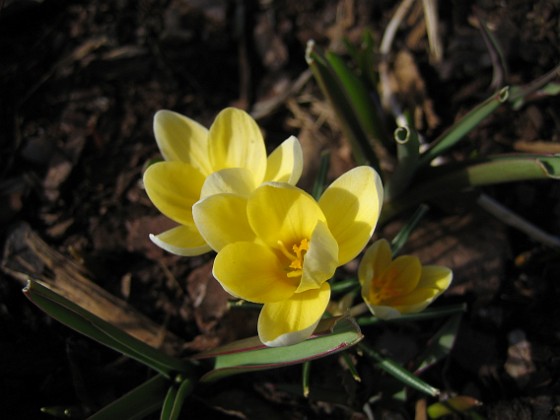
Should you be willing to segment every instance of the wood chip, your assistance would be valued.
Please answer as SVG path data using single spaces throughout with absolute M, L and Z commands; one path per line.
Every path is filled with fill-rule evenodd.
M 181 339 L 168 331 L 137 311 L 126 302 L 114 296 L 88 278 L 88 273 L 80 266 L 70 259 L 50 247 L 27 225 L 22 223 L 12 231 L 6 242 L 1 268 L 5 273 L 20 281 L 24 286 L 30 276 L 42 281 L 56 292 L 104 320 L 128 333 L 143 342 L 172 354 L 177 353 L 183 343 Z

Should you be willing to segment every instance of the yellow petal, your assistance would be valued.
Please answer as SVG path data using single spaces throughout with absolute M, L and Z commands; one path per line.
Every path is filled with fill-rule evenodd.
M 416 313 L 421 311 L 431 304 L 438 294 L 437 289 L 425 288 L 419 288 L 406 295 L 395 298 L 386 302 L 390 306 L 397 310 L 402 314 L 412 313 Z
M 366 303 L 371 313 L 376 317 L 380 319 L 388 320 L 398 318 L 403 314 L 397 309 L 389 306 L 379 305 L 374 305 L 366 301 Z
M 390 319 L 398 317 L 404 314 L 421 312 L 448 288 L 452 279 L 452 272 L 448 268 L 439 266 L 426 266 L 422 268 L 422 276 L 415 289 L 407 293 L 386 300 L 380 305 L 375 305 L 367 301 L 367 295 L 363 295 L 365 300 L 373 314 L 378 317 L 384 319 Z
M 292 296 L 297 286 L 293 280 L 287 277 L 283 264 L 272 250 L 265 246 L 250 242 L 235 242 L 224 247 L 217 255 L 214 262 L 213 271 L 214 276 L 228 292 L 238 297 L 252 302 L 263 303 L 282 301 Z
M 327 307 L 330 297 L 330 287 L 328 283 L 324 283 L 320 289 L 313 289 L 305 292 L 294 294 L 290 299 L 274 303 L 266 303 L 263 307 L 259 316 L 258 323 L 258 334 L 260 339 L 265 345 L 273 347 L 295 344 L 308 338 L 313 332 Z
M 249 199 L 247 209 L 249 223 L 258 237 L 271 247 L 277 247 L 280 240 L 289 250 L 295 243 L 299 244 L 302 239 L 310 239 L 318 221 L 326 221 L 317 203 L 309 194 L 298 188 L 286 183 L 267 183 L 256 189 Z
M 380 239 L 367 248 L 360 262 L 358 272 L 358 277 L 361 284 L 369 287 L 375 274 L 384 272 L 392 262 L 392 253 L 390 245 L 388 241 L 384 239 Z
M 203 238 L 215 251 L 219 251 L 229 243 L 241 241 L 254 241 L 255 235 L 248 223 L 246 209 L 247 201 L 244 197 L 233 194 L 216 194 L 208 197 L 196 203 L 193 208 L 193 215 L 194 221 Z
M 323 194 L 318 202 L 326 217 L 328 225 L 339 245 L 339 260 L 341 265 L 347 263 L 358 255 L 366 245 L 370 238 L 378 221 L 383 200 L 383 189 L 380 177 L 371 167 L 361 166 L 348 171 L 332 183 Z
M 384 273 L 380 276 L 374 275 L 374 286 L 386 289 L 392 296 L 402 296 L 411 292 L 418 286 L 422 272 L 422 265 L 417 257 L 408 255 L 404 255 L 397 258 L 392 262 Z
M 317 226 L 312 235 L 309 244 L 309 249 L 306 253 L 304 258 L 303 271 L 297 293 L 319 288 L 322 284 L 333 276 L 338 264 L 338 245 L 324 222 L 318 222 Z
M 452 271 L 446 267 L 432 265 L 422 267 L 422 272 L 420 280 L 415 290 L 408 294 L 401 296 L 389 301 L 390 304 L 398 309 L 402 313 L 413 313 L 422 311 L 446 290 L 450 286 L 452 279 Z
M 211 195 L 223 193 L 232 193 L 248 197 L 251 192 L 256 188 L 254 181 L 253 176 L 249 170 L 245 168 L 228 168 L 213 173 L 207 177 L 203 185 L 201 193 L 201 199 Z
M 187 225 L 181 225 L 156 235 L 150 234 L 150 239 L 159 247 L 171 253 L 182 256 L 195 256 L 203 254 L 211 250 L 210 246 L 206 243 L 194 225 L 189 226 Z
M 249 114 L 239 109 L 231 108 L 226 108 L 218 114 L 209 131 L 209 150 L 211 163 L 214 171 L 226 168 L 242 167 L 251 170 L 256 184 L 261 184 L 266 170 L 266 151 L 261 131 L 256 123 Z
M 266 174 L 265 173 L 264 181 L 286 182 L 290 184 L 295 185 L 299 180 L 301 176 L 303 168 L 303 154 L 301 146 L 297 138 L 293 136 L 291 136 L 272 152 L 268 158 Z
M 166 110 L 159 110 L 154 117 L 154 132 L 157 144 L 162 155 L 167 161 L 179 161 L 191 164 L 198 169 L 205 175 L 209 174 L 211 170 L 208 152 L 208 130 L 200 124 L 193 120 L 178 113 Z
M 158 209 L 162 213 L 179 224 L 188 225 L 193 225 L 192 210 L 192 205 L 199 199 L 201 190 L 204 180 L 204 176 L 195 168 L 189 164 L 173 161 L 175 162 L 158 162 L 148 167 L 143 176 L 143 180 L 146 191 L 151 201 Z
M 450 285 L 453 277 L 453 273 L 449 268 L 442 266 L 431 265 L 423 266 L 421 278 L 419 282 L 418 287 L 422 287 L 431 288 L 438 290 L 440 294 L 444 292 Z

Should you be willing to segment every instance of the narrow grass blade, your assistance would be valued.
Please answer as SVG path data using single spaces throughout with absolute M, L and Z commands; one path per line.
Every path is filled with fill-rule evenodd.
M 394 361 L 381 355 L 376 351 L 362 342 L 359 344 L 359 348 L 364 352 L 364 354 L 376 362 L 376 365 L 401 382 L 406 385 L 430 396 L 436 396 L 440 394 L 440 391 L 427 383 L 402 367 Z
M 438 1 L 432 0 L 423 0 L 424 19 L 426 24 L 426 30 L 428 39 L 430 54 L 430 61 L 434 63 L 440 63 L 443 56 L 443 48 L 440 36 L 441 31 L 439 25 Z
M 429 209 L 428 205 L 421 204 L 411 217 L 406 223 L 399 231 L 396 235 L 391 242 L 391 247 L 393 256 L 399 255 L 398 254 L 407 241 L 413 231 Z
M 340 280 L 336 281 L 331 284 L 331 293 L 334 295 L 338 295 L 346 293 L 354 290 L 359 287 L 359 281 L 355 277 L 350 279 Z
M 432 419 L 436 419 L 453 414 L 457 414 L 461 415 L 461 418 L 471 418 L 466 412 L 473 409 L 482 406 L 481 402 L 470 396 L 455 396 L 443 401 L 432 404 L 427 408 L 427 414 Z M 476 418 L 479 416 L 473 416 Z
M 394 139 L 397 144 L 397 155 L 398 163 L 395 170 L 386 184 L 385 189 L 386 198 L 390 200 L 404 192 L 410 184 L 412 178 L 416 171 L 420 154 L 420 146 L 418 134 L 414 129 L 404 126 L 396 129 L 394 135 Z
M 348 396 L 346 392 L 341 392 L 341 389 L 337 389 L 327 384 L 314 384 L 310 389 L 309 398 L 313 401 L 323 401 L 327 402 L 333 406 L 348 407 Z M 274 382 L 275 390 L 281 392 L 288 393 L 296 397 L 301 397 L 301 388 L 300 384 L 290 383 Z M 328 416 L 326 417 L 320 417 L 325 419 L 332 418 L 332 416 Z
M 310 384 L 311 370 L 312 362 L 308 361 L 302 364 L 302 392 L 304 397 L 309 397 L 310 389 Z M 344 364 L 356 382 L 361 382 L 361 379 L 352 360 L 347 352 L 343 352 L 341 355 L 341 358 Z
M 545 231 L 536 225 L 518 215 L 510 209 L 486 194 L 480 194 L 477 200 L 478 205 L 503 223 L 507 224 L 522 232 L 532 239 L 550 247 L 560 249 L 560 236 L 551 234 Z
M 160 420 L 168 420 L 173 409 L 176 400 L 178 387 L 173 383 L 168 389 L 164 399 L 160 415 Z
M 435 364 L 439 361 L 448 356 L 455 342 L 461 320 L 461 314 L 456 314 L 449 319 L 436 333 L 424 351 L 420 358 L 420 362 L 414 373 L 419 374 Z
M 512 110 L 519 110 L 528 102 L 546 98 L 548 97 L 560 95 L 560 83 L 550 82 L 539 89 L 528 93 L 524 93 L 521 89 L 514 91 L 512 87 L 512 92 L 520 93 L 518 94 L 516 99 L 512 101 Z
M 51 406 L 47 407 L 41 407 L 40 411 L 45 414 L 55 417 L 68 420 L 75 419 L 83 419 L 86 415 L 85 411 L 82 407 L 78 406 Z
M 379 173 L 379 166 L 378 159 L 370 145 L 366 134 L 363 130 L 357 117 L 349 102 L 346 94 L 332 68 L 322 55 L 317 53 L 313 43 L 309 42 L 306 57 L 308 64 L 311 69 L 315 79 L 323 93 L 328 99 L 333 107 L 338 117 L 341 124 L 341 128 L 351 145 L 355 161 L 359 165 L 372 165 Z
M 500 156 L 491 156 L 486 158 L 460 163 L 427 168 L 415 183 L 411 185 L 409 192 L 395 200 L 384 203 L 379 223 L 382 225 L 395 216 L 408 209 L 450 193 L 457 193 L 468 188 L 476 187 L 509 182 L 550 179 L 560 179 L 560 155 L 504 155 Z
M 337 77 L 345 92 L 352 110 L 355 114 L 363 130 L 371 140 L 379 140 L 384 147 L 389 148 L 392 146 L 391 141 L 388 137 L 383 121 L 383 116 L 378 114 L 378 107 L 373 101 L 366 84 L 350 69 L 342 58 L 336 54 L 329 51 L 325 56 L 327 61 L 330 65 Z M 369 142 L 369 147 L 374 147 L 373 143 Z
M 502 104 L 507 101 L 509 93 L 509 88 L 505 87 L 482 103 L 477 106 L 468 113 L 451 127 L 441 136 L 433 142 L 427 150 L 420 156 L 419 166 L 426 166 L 435 158 L 451 148 L 482 121 L 496 110 Z
M 161 408 L 169 381 L 161 375 L 156 376 L 137 387 L 88 418 L 88 420 L 113 420 L 118 419 L 139 420 L 144 418 L 160 409 Z
M 474 9 L 474 17 L 478 22 L 478 27 L 481 31 L 482 37 L 487 47 L 490 58 L 492 63 L 493 71 L 491 86 L 496 89 L 502 86 L 504 81 L 508 79 L 508 67 L 506 57 L 498 39 L 488 27 L 487 22 L 483 19 L 482 15 L 476 7 Z
M 387 320 L 383 320 L 373 316 L 367 316 L 358 318 L 357 321 L 360 326 L 368 326 L 380 323 L 388 323 L 418 321 L 432 319 L 462 313 L 466 311 L 466 304 L 458 304 L 456 305 L 452 305 L 434 308 L 428 308 L 419 313 L 411 314 L 405 314 L 397 318 Z
M 327 175 L 330 164 L 330 152 L 326 151 L 322 153 L 321 152 L 319 169 L 312 190 L 312 195 L 317 201 L 324 191 L 326 185 Z
M 311 365 L 311 361 L 308 361 L 302 364 L 302 393 L 305 398 L 309 397 L 310 387 L 310 381 Z
M 221 347 L 212 351 L 198 355 L 197 358 L 207 358 L 216 357 L 214 370 L 207 373 L 201 378 L 201 382 L 212 382 L 225 377 L 246 372 L 270 369 L 302 363 L 336 353 L 349 348 L 359 342 L 363 337 L 357 323 L 351 318 L 345 317 L 331 318 L 322 320 L 313 336 L 309 339 L 295 345 L 280 347 L 267 347 L 259 343 L 257 337 Z
M 342 360 L 344 361 L 345 365 L 355 381 L 357 382 L 361 382 L 361 378 L 357 370 L 355 365 L 352 360 L 348 352 L 344 352 L 342 355 Z
M 50 316 L 69 327 L 87 336 L 96 341 L 130 357 L 154 369 L 169 379 L 177 372 L 187 372 L 188 367 L 187 363 L 166 354 L 140 341 L 94 315 L 54 292 L 41 282 L 29 279 L 27 286 L 23 290 L 25 295 L 36 305 Z
M 191 378 L 180 378 L 175 382 L 179 382 L 170 386 L 164 401 L 160 417 L 161 420 L 175 420 L 179 418 L 185 399 L 192 391 L 194 387 L 194 383 Z
M 345 37 L 343 40 L 346 50 L 357 67 L 357 74 L 366 86 L 370 94 L 372 100 L 376 107 L 378 115 L 382 118 L 383 114 L 381 103 L 377 89 L 379 77 L 375 70 L 376 66 L 376 54 L 374 48 L 375 44 L 373 32 L 366 28 L 363 32 L 361 41 L 358 48 Z
M 518 110 L 528 101 L 548 96 L 554 96 L 560 94 L 560 84 L 554 82 L 560 75 L 560 65 L 557 65 L 555 68 L 531 82 L 525 85 L 519 86 L 513 86 L 510 91 L 509 100 L 514 110 Z

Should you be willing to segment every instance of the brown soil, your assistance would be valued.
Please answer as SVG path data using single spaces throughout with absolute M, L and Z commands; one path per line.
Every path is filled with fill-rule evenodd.
M 237 338 L 255 334 L 255 313 L 227 308 L 228 297 L 210 276 L 211 255 L 188 259 L 168 255 L 149 242 L 148 233 L 163 231 L 170 223 L 153 208 L 140 184 L 143 166 L 158 154 L 151 127 L 154 113 L 161 108 L 176 110 L 208 126 L 218 111 L 231 104 L 255 113 L 271 148 L 292 133 L 301 139 L 308 164 L 301 185 L 311 186 L 319 152 L 331 150 L 331 178 L 352 166 L 351 155 L 331 109 L 306 71 L 305 50 L 307 40 L 343 52 L 343 36 L 356 43 L 367 26 L 378 43 L 395 8 L 392 1 L 339 0 L 335 2 L 303 0 L 281 2 L 173 0 L 114 1 L 0 0 L 0 239 L 4 249 L 0 282 L 0 384 L 3 414 L 12 419 L 49 418 L 38 410 L 45 406 L 72 407 L 75 418 L 82 418 L 149 378 L 152 372 L 49 319 L 20 293 L 27 275 L 67 282 L 90 281 L 100 288 L 94 299 L 115 298 L 143 315 L 141 338 L 186 356 Z M 446 264 L 455 271 L 454 283 L 437 305 L 466 302 L 467 306 L 452 354 L 423 374 L 424 379 L 449 394 L 469 395 L 483 402 L 477 413 L 492 419 L 560 418 L 560 282 L 559 250 L 542 244 L 484 213 L 474 203 L 474 195 L 445 199 L 445 205 L 434 209 L 411 239 L 406 251 L 420 255 L 423 261 Z M 560 4 L 553 0 L 480 2 L 439 2 L 443 57 L 438 64 L 429 55 L 420 1 L 398 33 L 393 50 L 399 97 L 413 112 L 420 131 L 430 140 L 500 85 L 528 83 L 559 65 Z M 201 389 L 186 401 L 183 418 L 363 418 L 366 403 L 378 418 L 413 418 L 421 404 L 435 402 L 413 391 L 404 404 L 390 398 L 399 385 L 362 357 L 356 363 L 363 382 L 355 383 L 334 356 L 312 365 L 312 396 L 305 400 L 300 393 L 300 366 L 235 377 L 207 390 Z M 504 107 L 481 125 L 451 154 L 451 159 L 505 152 L 559 152 L 560 101 L 552 97 L 529 102 L 518 111 Z M 560 186 L 553 180 L 488 187 L 483 191 L 546 231 L 560 236 Z M 363 328 L 367 338 L 378 350 L 410 366 L 442 322 L 440 321 Z M 488 24 L 502 48 L 505 68 L 497 72 L 475 16 Z M 375 236 L 392 238 L 405 218 L 380 227 Z

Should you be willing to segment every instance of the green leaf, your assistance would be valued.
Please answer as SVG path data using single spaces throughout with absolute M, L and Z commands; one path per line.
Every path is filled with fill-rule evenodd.
M 386 132 L 383 122 L 383 117 L 377 112 L 381 108 L 373 102 L 367 87 L 355 73 L 349 68 L 341 57 L 330 51 L 326 53 L 326 59 L 332 68 L 345 92 L 352 110 L 355 114 L 362 129 L 369 139 L 374 139 L 380 141 L 387 148 L 391 148 L 391 143 Z M 369 143 L 369 147 L 374 147 L 373 143 Z
M 430 396 L 436 396 L 440 394 L 440 391 L 436 388 L 430 385 L 407 370 L 391 359 L 383 356 L 363 342 L 359 344 L 359 348 L 364 352 L 364 354 L 375 361 L 377 366 L 404 384 L 413 388 Z
M 160 409 L 164 399 L 166 389 L 169 383 L 169 381 L 161 375 L 157 375 L 100 410 L 87 419 L 90 420 L 113 420 L 117 419 L 138 420 L 142 419 Z
M 555 96 L 560 94 L 560 83 L 551 82 L 544 86 L 539 92 L 541 92 L 543 96 Z
M 379 41 L 374 39 L 374 31 L 366 28 L 363 35 L 361 45 L 361 53 L 357 62 L 359 66 L 361 78 L 368 87 L 372 96 L 374 102 L 381 110 L 382 108 L 378 90 L 379 82 L 379 73 L 374 69 L 377 69 L 378 63 L 378 55 L 375 49 L 375 45 L 379 43 Z M 379 117 L 384 118 L 384 116 L 381 112 Z
M 323 93 L 328 99 L 333 107 L 340 121 L 342 131 L 350 143 L 355 161 L 359 165 L 371 165 L 380 173 L 379 168 L 378 159 L 370 145 L 367 134 L 363 129 L 356 114 L 352 108 L 347 95 L 339 79 L 326 59 L 317 52 L 314 44 L 309 42 L 306 54 L 306 59 L 319 86 Z
M 51 416 L 64 419 L 83 419 L 86 415 L 83 408 L 78 406 L 50 406 L 48 407 L 41 407 L 40 411 Z
M 427 413 L 430 418 L 435 419 L 452 414 L 463 414 L 467 411 L 477 407 L 481 406 L 481 402 L 469 396 L 455 396 L 443 401 L 432 404 L 427 408 Z
M 525 105 L 527 101 L 532 100 L 541 99 L 552 96 L 556 96 L 560 94 L 560 83 L 550 82 L 544 86 L 540 89 L 533 92 L 527 93 L 521 91 L 521 88 L 517 88 L 514 92 L 517 94 L 515 100 L 512 100 L 512 108 L 515 110 L 519 110 Z
M 267 347 L 262 344 L 257 337 L 241 340 L 195 356 L 197 359 L 216 358 L 214 369 L 207 373 L 201 378 L 201 382 L 212 382 L 225 377 L 245 372 L 272 369 L 301 363 L 330 355 L 349 348 L 359 342 L 364 337 L 354 319 L 347 317 L 322 319 L 312 337 L 297 344 L 281 347 Z
M 422 154 L 419 162 L 419 166 L 426 166 L 435 158 L 451 148 L 482 121 L 496 110 L 502 104 L 508 100 L 509 88 L 505 87 L 482 103 L 477 106 L 469 112 L 432 143 L 428 149 Z
M 399 195 L 405 191 L 409 185 L 416 171 L 420 154 L 420 146 L 418 134 L 414 129 L 403 126 L 397 128 L 394 133 L 394 138 L 397 145 L 397 152 L 398 164 L 395 170 L 386 184 L 385 189 L 386 198 L 389 200 Z
M 493 67 L 493 73 L 491 85 L 497 88 L 502 85 L 503 81 L 508 79 L 508 67 L 506 57 L 502 47 L 498 39 L 490 29 L 486 21 L 482 18 L 480 13 L 475 9 L 474 17 L 478 22 L 478 28 L 480 29 L 490 56 Z
M 306 398 L 309 396 L 310 388 L 310 381 L 311 365 L 311 361 L 307 361 L 303 363 L 302 368 L 302 392 L 304 397 Z
M 324 191 L 326 183 L 328 171 L 330 163 L 330 153 L 327 151 L 321 152 L 319 169 L 312 190 L 312 195 L 317 201 Z
M 178 419 L 185 399 L 191 393 L 194 388 L 194 383 L 191 378 L 184 378 L 179 375 L 176 379 L 176 383 L 171 385 L 168 390 L 166 397 L 163 403 L 163 406 L 160 417 L 161 420 L 174 420 Z
M 376 54 L 374 50 L 374 46 L 375 42 L 373 38 L 373 34 L 371 30 L 365 29 L 362 34 L 362 39 L 358 46 L 353 43 L 345 36 L 342 41 L 350 58 L 352 63 L 357 67 L 355 73 L 366 86 L 371 93 L 373 98 L 372 100 L 377 103 L 380 103 L 377 91 L 378 78 L 375 70 L 376 68 Z
M 320 384 L 314 384 L 310 387 L 308 398 L 313 401 L 325 401 L 334 406 L 338 405 L 344 407 L 348 406 L 348 394 L 345 392 L 341 392 L 340 388 L 334 388 L 331 386 Z M 278 391 L 288 393 L 299 398 L 301 395 L 301 386 L 298 384 L 290 383 L 274 382 L 274 389 Z M 324 417 L 328 419 L 332 417 Z
M 257 311 L 261 310 L 263 305 L 261 304 L 257 304 L 243 300 L 239 300 L 235 301 L 228 301 L 227 305 L 228 309 L 239 309 L 253 311 Z
M 455 305 L 444 306 L 435 308 L 428 308 L 421 312 L 409 314 L 404 314 L 397 318 L 387 320 L 383 320 L 373 316 L 367 316 L 358 318 L 357 321 L 360 326 L 367 326 L 379 323 L 390 323 L 405 322 L 426 320 L 462 313 L 466 311 L 466 304 L 457 304 Z
M 428 205 L 422 204 L 418 208 L 411 217 L 406 223 L 399 231 L 396 235 L 391 242 L 391 246 L 393 257 L 395 257 L 399 253 L 401 249 L 406 243 L 412 232 L 429 209 Z
M 152 368 L 166 377 L 171 378 L 177 372 L 186 373 L 189 367 L 186 362 L 168 355 L 140 341 L 56 293 L 40 281 L 29 279 L 27 285 L 23 290 L 25 295 L 36 305 L 50 316 L 67 326 L 87 336 L 96 341 L 130 357 Z
M 560 84 L 555 81 L 560 74 L 560 65 L 558 65 L 545 74 L 525 85 L 519 86 L 512 86 L 509 101 L 511 103 L 514 110 L 518 110 L 529 101 L 546 97 L 560 95 Z
M 382 224 L 403 211 L 449 193 L 457 193 L 468 188 L 477 187 L 508 182 L 550 179 L 560 179 L 560 155 L 542 155 L 516 154 L 510 155 L 489 156 L 485 158 L 458 163 L 426 168 L 418 178 L 416 182 L 412 184 L 407 193 L 394 200 L 384 203 L 379 223 Z
M 338 295 L 343 294 L 354 291 L 357 289 L 359 290 L 360 286 L 359 282 L 357 278 L 352 278 L 348 279 L 334 281 L 331 285 L 331 295 Z
M 352 376 L 353 379 L 357 382 L 361 382 L 361 378 L 359 374 L 353 361 L 348 352 L 344 352 L 342 355 L 342 359 L 346 367 Z
M 439 361 L 448 356 L 455 342 L 461 319 L 461 314 L 456 314 L 449 319 L 436 333 L 424 351 L 423 355 L 420 358 L 421 361 L 414 374 L 419 374 L 435 364 Z

